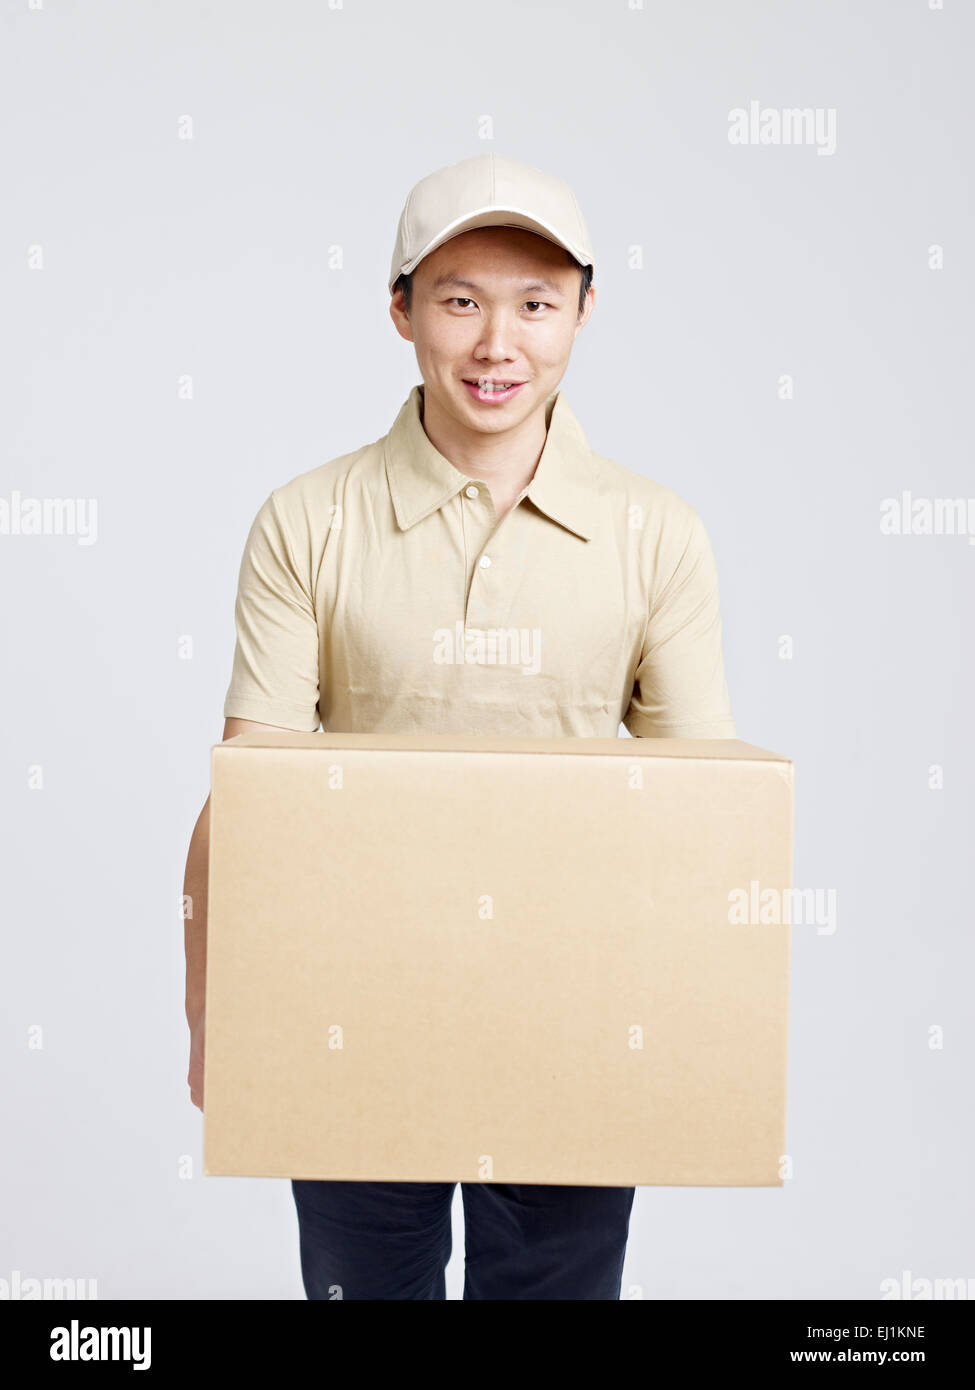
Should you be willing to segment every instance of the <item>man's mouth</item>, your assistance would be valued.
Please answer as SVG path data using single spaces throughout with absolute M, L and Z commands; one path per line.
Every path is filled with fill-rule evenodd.
M 525 383 L 524 381 L 495 379 L 481 377 L 473 379 L 464 379 L 464 383 L 473 398 L 484 401 L 488 400 L 498 402 L 512 398 Z

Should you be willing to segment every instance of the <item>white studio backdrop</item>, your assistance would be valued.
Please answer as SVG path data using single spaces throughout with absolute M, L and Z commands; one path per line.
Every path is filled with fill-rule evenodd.
M 720 568 L 726 671 L 740 737 L 796 760 L 796 887 L 833 895 L 833 927 L 794 926 L 787 1181 L 781 1190 L 638 1189 L 623 1280 L 623 1298 L 882 1298 L 885 1279 L 972 1277 L 972 791 L 974 500 L 971 427 L 973 6 L 953 0 L 751 0 L 747 3 L 511 3 L 464 10 L 445 3 L 218 3 L 5 3 L 0 21 L 2 465 L 4 931 L 0 1276 L 96 1279 L 98 1298 L 301 1298 L 296 1219 L 287 1181 L 202 1178 L 202 1118 L 187 1097 L 180 890 L 189 835 L 204 798 L 231 665 L 236 576 L 249 523 L 272 487 L 385 433 L 419 372 L 389 319 L 386 274 L 404 194 L 425 172 L 490 149 L 549 170 L 573 185 L 594 240 L 596 303 L 561 386 L 595 450 L 672 487 L 701 512 Z M 16 534 L 13 519 L 27 499 L 78 499 L 76 534 Z M 458 1187 L 448 1297 L 461 1293 L 463 1238 Z

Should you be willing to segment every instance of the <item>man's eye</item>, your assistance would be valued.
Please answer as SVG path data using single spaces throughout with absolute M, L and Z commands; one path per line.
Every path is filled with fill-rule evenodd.
M 533 309 L 531 316 L 538 316 L 536 311 L 548 307 L 543 301 L 526 301 L 524 307 L 532 307 Z M 448 302 L 457 304 L 461 307 L 465 307 L 474 303 L 472 299 L 468 297 L 452 297 Z

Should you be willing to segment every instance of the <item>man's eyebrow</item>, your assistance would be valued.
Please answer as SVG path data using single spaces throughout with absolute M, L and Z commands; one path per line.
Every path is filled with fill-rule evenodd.
M 483 288 L 475 283 L 449 273 L 443 273 L 435 279 L 431 288 L 436 291 L 446 287 L 470 289 L 480 294 Z M 545 280 L 534 280 L 522 283 L 519 288 L 519 292 L 524 294 L 536 291 L 562 296 L 563 292 L 560 287 Z

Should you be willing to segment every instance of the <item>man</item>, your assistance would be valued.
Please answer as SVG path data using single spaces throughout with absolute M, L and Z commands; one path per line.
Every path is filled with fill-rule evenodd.
M 224 739 L 252 729 L 476 733 L 616 738 L 621 720 L 635 737 L 735 737 L 722 661 L 718 591 L 711 547 L 696 511 L 669 489 L 592 452 L 559 387 L 576 338 L 594 308 L 593 257 L 585 225 L 569 187 L 543 172 L 488 153 L 421 179 L 403 206 L 389 280 L 392 322 L 415 348 L 422 384 L 414 387 L 385 437 L 276 487 L 259 511 L 245 546 L 237 595 L 235 665 L 224 708 Z M 467 1299 L 618 1299 L 634 1188 L 464 1184 Z M 295 1181 L 292 1185 L 298 1218 L 303 1280 L 308 1298 L 443 1299 L 453 1184 Z M 186 1010 L 191 1032 L 190 1086 L 193 1102 L 203 1109 L 207 801 L 190 843 L 185 889 L 195 907 L 186 927 Z

